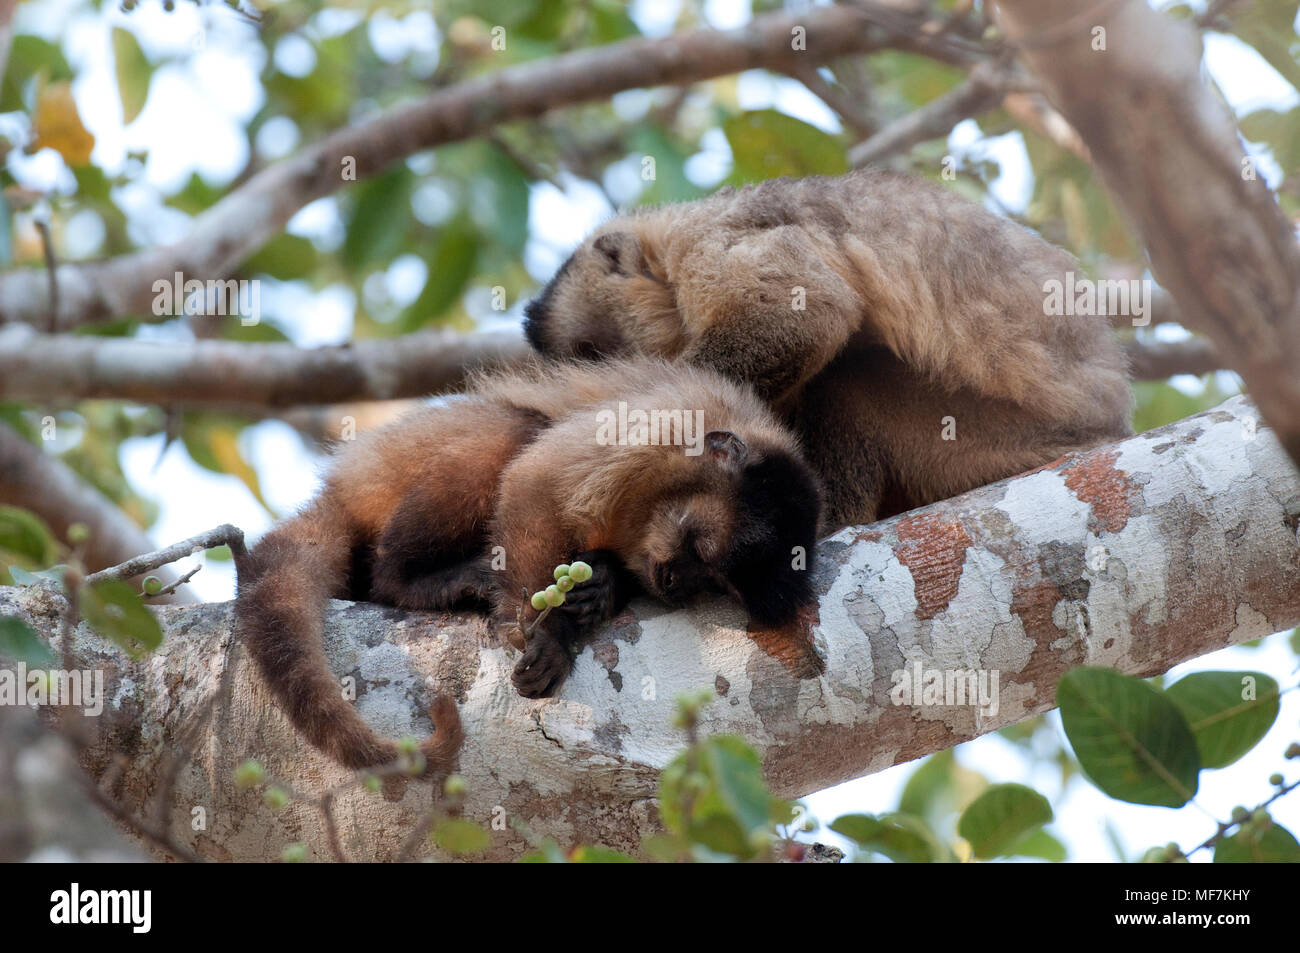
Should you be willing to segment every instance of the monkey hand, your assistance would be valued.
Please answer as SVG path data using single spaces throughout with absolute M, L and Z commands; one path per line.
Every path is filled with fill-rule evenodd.
M 593 569 L 591 578 L 577 585 L 567 593 L 564 604 L 554 610 L 567 616 L 578 634 L 585 634 L 607 621 L 621 610 L 630 596 L 631 578 L 616 554 L 609 550 L 591 550 L 577 555 L 574 560 L 587 563 Z
M 512 675 L 512 682 L 522 696 L 532 698 L 548 697 L 558 689 L 572 669 L 573 660 L 568 647 L 568 640 L 556 632 L 563 626 L 547 625 L 549 618 L 530 637 Z

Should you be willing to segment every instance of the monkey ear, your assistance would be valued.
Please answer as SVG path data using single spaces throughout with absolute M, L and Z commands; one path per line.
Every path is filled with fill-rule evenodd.
M 743 440 L 730 431 L 711 431 L 705 435 L 705 443 L 710 459 L 721 467 L 731 471 L 739 471 L 743 466 L 749 450 Z
M 626 276 L 638 275 L 646 268 L 639 239 L 631 233 L 620 231 L 603 234 L 597 237 L 591 247 L 608 273 Z

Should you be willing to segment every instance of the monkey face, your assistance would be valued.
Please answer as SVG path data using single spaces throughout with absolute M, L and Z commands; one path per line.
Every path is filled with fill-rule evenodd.
M 681 349 L 681 321 L 671 289 L 650 268 L 637 237 L 629 231 L 615 231 L 591 236 L 570 256 L 539 294 L 525 308 L 524 332 L 528 340 L 539 353 L 552 358 L 606 359 L 638 352 L 671 357 Z
M 742 605 L 754 623 L 767 629 L 788 625 L 813 599 L 811 571 L 820 511 L 820 488 L 808 465 L 792 454 L 776 450 L 751 454 L 744 442 L 730 431 L 714 431 L 706 434 L 703 465 L 709 468 L 708 489 L 687 495 L 669 494 L 653 513 L 643 535 L 640 565 L 634 568 L 649 593 L 676 606 L 705 591 L 729 593 Z
M 731 523 L 725 501 L 719 494 L 700 492 L 684 496 L 673 495 L 660 504 L 653 513 L 642 536 L 640 565 L 633 567 L 647 592 L 670 605 L 682 606 L 703 592 L 726 592 L 725 581 L 717 564 Z

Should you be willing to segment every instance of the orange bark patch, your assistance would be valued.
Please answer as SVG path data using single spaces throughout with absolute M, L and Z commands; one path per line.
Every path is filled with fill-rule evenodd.
M 825 663 L 815 650 L 812 627 L 819 619 L 817 608 L 813 606 L 803 611 L 794 623 L 786 627 L 773 629 L 758 629 L 751 627 L 748 631 L 750 638 L 767 654 L 780 662 L 796 678 L 816 678 L 825 671 Z
M 1089 504 L 1094 517 L 1106 531 L 1117 532 L 1123 529 L 1131 513 L 1130 495 L 1134 488 L 1133 482 L 1115 466 L 1119 451 L 1108 449 L 1089 453 L 1062 470 L 1065 483 L 1078 499 Z
M 923 514 L 901 520 L 897 526 L 898 544 L 895 551 L 900 562 L 908 568 L 912 576 L 917 604 L 916 615 L 923 619 L 931 618 L 945 609 L 957 593 L 967 550 L 973 543 L 960 521 L 946 519 L 934 514 Z

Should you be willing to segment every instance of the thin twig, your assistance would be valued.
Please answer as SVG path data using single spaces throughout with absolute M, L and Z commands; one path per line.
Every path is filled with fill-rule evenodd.
M 157 598 L 174 593 L 178 587 L 188 582 L 196 573 L 202 569 L 202 565 L 200 564 L 191 569 L 188 573 L 179 578 L 174 582 L 155 593 L 144 592 L 144 598 Z
M 247 554 L 242 531 L 231 524 L 223 524 L 218 527 L 162 549 L 135 557 L 116 566 L 105 569 L 86 577 L 85 583 L 90 585 L 109 580 L 126 579 L 146 573 L 205 549 L 228 545 L 237 559 Z

